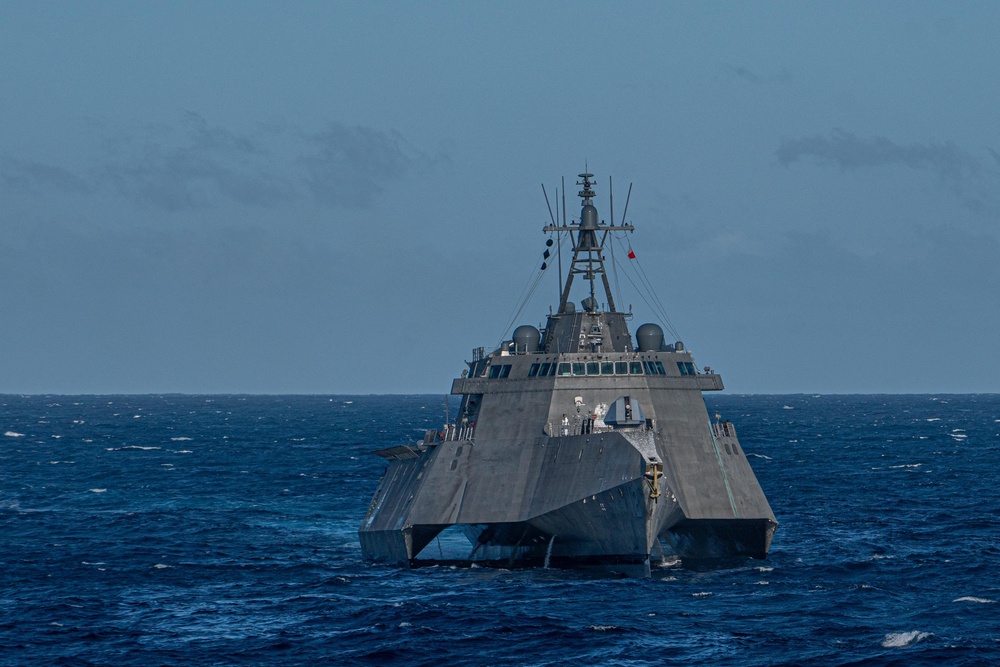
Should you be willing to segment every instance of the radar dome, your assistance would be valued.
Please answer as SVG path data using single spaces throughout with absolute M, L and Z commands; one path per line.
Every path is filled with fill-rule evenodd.
M 541 335 L 539 330 L 535 327 L 530 325 L 523 325 L 516 328 L 513 333 L 514 352 L 520 354 L 537 352 L 539 348 Z
M 647 323 L 640 326 L 636 331 L 637 346 L 639 352 L 658 351 L 663 347 L 664 335 L 662 328 L 658 325 L 654 323 Z

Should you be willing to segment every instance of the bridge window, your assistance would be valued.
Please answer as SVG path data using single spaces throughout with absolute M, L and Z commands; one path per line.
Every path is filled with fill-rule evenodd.
M 600 375 L 600 364 L 597 362 L 588 362 L 586 365 L 586 371 L 587 375 Z
M 601 375 L 614 375 L 614 362 L 601 362 Z
M 536 377 L 539 371 L 540 365 L 539 363 L 532 363 L 529 369 L 528 377 Z
M 563 376 L 567 376 L 571 375 L 571 367 L 570 363 L 558 363 L 558 375 Z
M 695 375 L 696 373 L 693 363 L 689 362 L 676 362 L 681 375 Z
M 489 378 L 493 379 L 500 378 L 504 378 L 508 377 L 511 369 L 511 364 L 506 364 L 504 365 L 495 365 L 490 368 Z
M 573 362 L 572 365 L 572 375 L 576 376 L 580 376 L 585 375 L 585 363 L 581 362 Z
M 666 374 L 663 364 L 659 361 L 655 361 L 655 365 L 659 374 L 663 375 L 667 375 Z
M 550 364 L 548 363 L 542 363 L 538 375 L 542 377 L 547 376 L 549 372 Z
M 643 374 L 642 363 L 638 361 L 633 361 L 629 363 L 629 374 Z
M 618 361 L 614 363 L 614 370 L 615 374 L 619 374 L 624 375 L 628 374 L 628 363 L 624 361 Z

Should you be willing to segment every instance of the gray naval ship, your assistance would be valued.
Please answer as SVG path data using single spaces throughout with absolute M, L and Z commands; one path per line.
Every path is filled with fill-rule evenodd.
M 544 231 L 572 242 L 572 254 L 557 311 L 548 315 L 544 329 L 522 324 L 493 352 L 475 348 L 467 372 L 453 382 L 451 394 L 461 396 L 459 414 L 439 431 L 428 431 L 422 442 L 376 451 L 389 462 L 358 534 L 365 559 L 413 566 L 437 561 L 420 555 L 443 530 L 456 526 L 470 540 L 467 561 L 506 566 L 639 566 L 648 574 L 650 558 L 711 559 L 737 557 L 765 558 L 778 525 L 730 421 L 710 418 L 701 392 L 723 390 L 722 378 L 710 369 L 698 370 L 683 342 L 665 343 L 663 328 L 652 323 L 639 326 L 633 342 L 626 321 L 631 315 L 617 310 L 605 268 L 605 243 L 610 235 L 633 231 L 632 225 L 599 222 L 592 173 L 580 174 L 582 209 L 577 221 L 557 223 L 558 211 Z M 570 297 L 573 286 L 590 288 L 579 309 Z M 595 295 L 603 286 L 604 305 Z

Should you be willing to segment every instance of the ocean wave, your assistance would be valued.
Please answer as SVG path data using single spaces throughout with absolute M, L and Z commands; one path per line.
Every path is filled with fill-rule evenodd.
M 12 431 L 7 431 L 3 434 L 8 437 L 24 437 L 25 434 Z
M 991 604 L 996 602 L 991 599 L 982 598 L 970 596 L 965 596 L 957 598 L 952 602 L 965 602 L 985 604 Z
M 886 634 L 881 644 L 884 648 L 900 648 L 912 645 L 928 637 L 932 636 L 932 633 L 924 632 L 914 630 L 908 632 L 892 633 Z

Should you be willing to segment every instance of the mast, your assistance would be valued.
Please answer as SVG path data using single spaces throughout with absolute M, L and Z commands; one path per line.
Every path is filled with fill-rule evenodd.
M 569 225 L 564 222 L 562 227 L 555 225 L 544 227 L 545 232 L 568 232 L 573 243 L 573 256 L 561 295 L 558 313 L 564 313 L 568 302 L 572 285 L 576 275 L 580 275 L 587 281 L 589 288 L 589 296 L 582 302 L 586 311 L 595 312 L 599 309 L 595 293 L 597 275 L 601 277 L 609 312 L 616 312 L 615 305 L 609 281 L 605 269 L 603 254 L 603 244 L 611 230 L 633 231 L 633 226 L 624 224 L 616 228 L 613 223 L 609 226 L 600 223 L 597 208 L 592 204 L 595 196 L 593 175 L 587 172 L 578 175 L 583 180 L 576 183 L 583 188 L 577 195 L 583 200 L 579 222 Z

